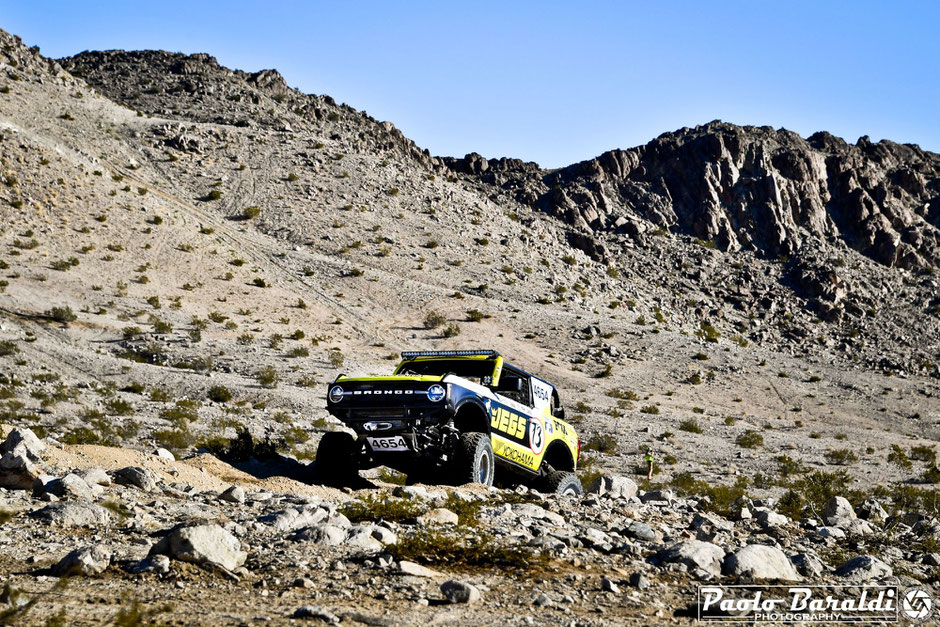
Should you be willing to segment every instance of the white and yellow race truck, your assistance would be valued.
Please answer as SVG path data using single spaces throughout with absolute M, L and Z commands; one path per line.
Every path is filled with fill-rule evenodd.
M 507 363 L 496 350 L 403 352 L 401 361 L 391 376 L 365 377 L 340 376 L 327 387 L 327 410 L 355 433 L 327 432 L 319 443 L 315 464 L 315 480 L 329 485 L 347 485 L 362 469 L 385 466 L 406 474 L 410 483 L 480 483 L 491 486 L 495 478 L 503 484 L 524 483 L 544 492 L 582 494 L 582 486 L 575 473 L 580 453 L 580 441 L 573 427 L 566 422 L 557 391 L 551 384 Z

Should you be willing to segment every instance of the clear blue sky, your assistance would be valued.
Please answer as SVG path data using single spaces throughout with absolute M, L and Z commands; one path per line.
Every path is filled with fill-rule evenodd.
M 824 129 L 853 142 L 861 135 L 919 144 L 926 149 L 940 152 L 940 2 L 705 1 L 669 2 L 525 2 L 476 0 L 472 2 L 333 1 L 328 2 L 160 1 L 46 2 L 35 0 L 0 3 L 0 28 L 15 33 L 50 57 L 67 56 L 88 49 L 161 49 L 214 54 L 224 66 L 251 71 L 276 67 L 291 85 L 307 92 L 325 94 L 394 124 L 432 154 L 460 156 L 474 150 L 488 157 L 513 156 L 555 167 L 591 157 L 609 149 L 643 144 L 661 133 L 718 119 L 741 124 L 783 126 L 805 136 Z

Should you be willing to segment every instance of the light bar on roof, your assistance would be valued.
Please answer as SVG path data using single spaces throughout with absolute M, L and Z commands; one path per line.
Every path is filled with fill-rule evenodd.
M 496 357 L 500 354 L 494 350 L 445 350 L 443 351 L 409 351 L 401 353 L 403 359 L 414 359 L 420 357 L 446 357 L 469 356 L 481 356 Z

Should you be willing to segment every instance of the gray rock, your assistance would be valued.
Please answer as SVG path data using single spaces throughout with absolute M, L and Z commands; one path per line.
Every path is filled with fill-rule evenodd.
M 398 570 L 401 574 L 410 576 L 431 578 L 444 576 L 438 572 L 418 564 L 405 560 L 401 560 L 398 565 Z
M 418 524 L 423 526 L 434 525 L 457 525 L 459 521 L 458 515 L 450 510 L 443 508 L 435 508 L 417 517 Z
M 826 504 L 822 513 L 822 518 L 828 525 L 835 526 L 841 526 L 840 522 L 856 518 L 856 514 L 848 500 L 842 497 L 836 496 L 829 499 Z
M 651 587 L 651 584 L 647 578 L 644 574 L 639 572 L 636 572 L 631 574 L 629 581 L 630 585 L 635 587 L 641 590 L 645 590 Z
M 620 591 L 619 586 L 614 582 L 607 577 L 603 577 L 601 581 L 601 587 L 603 591 L 615 593 L 619 593 Z
M 449 603 L 453 604 L 474 603 L 479 602 L 482 598 L 480 591 L 473 585 L 467 582 L 456 580 L 450 580 L 441 584 L 441 592 Z
M 106 486 L 112 485 L 112 480 L 110 475 L 103 469 L 99 467 L 93 467 L 91 468 L 83 469 L 76 471 L 76 474 L 86 481 L 89 485 Z
M 324 523 L 301 529 L 292 539 L 312 541 L 317 544 L 327 546 L 336 546 L 341 544 L 346 540 L 347 534 L 346 530 L 334 525 Z
M 786 525 L 790 520 L 785 516 L 774 512 L 768 509 L 763 509 L 758 512 L 756 518 L 760 524 L 766 527 L 774 527 Z
M 803 576 L 810 579 L 815 579 L 822 575 L 825 569 L 823 564 L 819 558 L 811 554 L 806 553 L 802 553 L 791 556 L 791 561 L 799 573 Z
M 114 482 L 118 484 L 137 488 L 143 491 L 148 492 L 153 491 L 157 486 L 157 477 L 153 472 L 141 467 L 126 467 L 113 471 L 111 474 Z
M 621 475 L 604 473 L 598 477 L 589 485 L 587 492 L 600 495 L 606 495 L 612 498 L 631 498 L 637 495 L 638 489 L 637 484 L 631 479 Z
M 315 525 L 326 520 L 329 516 L 329 512 L 321 507 L 311 506 L 304 506 L 301 508 L 296 508 L 292 507 L 275 513 L 262 516 L 259 521 L 273 526 L 277 531 L 288 532 Z
M 648 503 L 667 504 L 676 500 L 676 493 L 669 489 L 664 489 L 660 490 L 654 490 L 644 493 L 639 499 L 644 503 Z
M 425 499 L 429 498 L 429 494 L 427 488 L 420 486 L 399 486 L 394 489 L 393 494 L 394 496 L 402 498 L 408 498 Z
M 722 570 L 723 574 L 753 580 L 771 580 L 794 581 L 800 580 L 799 574 L 790 560 L 781 550 L 771 546 L 750 544 L 725 557 Z
M 874 556 L 865 555 L 855 557 L 842 564 L 836 571 L 836 575 L 854 581 L 860 582 L 891 577 L 893 573 L 892 568 Z
M 350 547 L 359 549 L 366 552 L 376 552 L 381 550 L 383 546 L 373 535 L 371 526 L 360 525 L 352 527 L 349 531 L 345 541 L 345 545 Z
M 815 531 L 821 538 L 825 538 L 844 539 L 846 536 L 845 532 L 841 529 L 836 527 L 823 526 L 825 527 L 820 527 Z
M 243 565 L 248 554 L 241 550 L 241 543 L 230 533 L 218 525 L 183 525 L 173 529 L 151 549 L 151 555 L 162 554 L 178 560 L 200 564 L 208 563 L 220 566 L 232 571 Z
M 531 503 L 521 503 L 512 505 L 512 511 L 517 517 L 524 518 L 529 518 L 537 520 L 545 520 L 558 526 L 564 525 L 565 521 L 562 516 L 554 512 L 549 511 L 542 507 Z
M 292 618 L 307 619 L 316 619 L 331 624 L 339 624 L 340 618 L 326 609 L 318 606 L 309 605 L 300 607 L 293 613 Z
M 548 595 L 543 592 L 541 592 L 533 599 L 532 604 L 537 607 L 551 607 L 554 603 L 552 599 Z
M 84 527 L 101 526 L 109 524 L 111 519 L 110 513 L 104 508 L 98 505 L 84 502 L 63 502 L 49 505 L 31 514 L 31 516 L 48 523 L 66 527 Z
M 858 518 L 882 525 L 888 518 L 888 514 L 877 500 L 871 498 L 864 501 L 855 511 Z
M 113 552 L 103 546 L 97 545 L 96 546 L 77 549 L 71 552 L 55 565 L 52 570 L 53 574 L 57 576 L 97 576 L 106 570 L 110 564 Z
M 634 521 L 628 525 L 625 531 L 630 537 L 640 540 L 647 541 L 656 541 L 660 538 L 657 533 L 649 524 L 638 521 Z
M 371 530 L 372 537 L 384 545 L 393 544 L 398 543 L 398 536 L 392 531 L 380 524 L 374 526 Z
M 42 454 L 45 450 L 45 446 L 37 436 L 28 428 L 14 428 L 10 432 L 5 440 L 0 446 L 0 454 L 14 453 L 15 454 L 25 454 L 28 459 L 33 462 L 38 463 L 42 462 Z
M 43 486 L 43 490 L 63 499 L 70 499 L 88 501 L 92 501 L 101 490 L 97 485 L 93 487 L 88 484 L 84 479 L 77 475 L 70 473 L 61 478 L 52 480 Z
M 676 563 L 684 565 L 697 576 L 705 574 L 715 577 L 720 575 L 722 563 L 725 553 L 721 548 L 713 544 L 696 540 L 688 540 L 675 544 L 659 553 L 660 562 L 665 564 Z
M 170 558 L 165 555 L 151 555 L 135 564 L 132 568 L 131 572 L 139 574 L 139 573 L 150 572 L 157 574 L 167 574 L 170 570 Z
M 232 503 L 243 504 L 246 499 L 246 495 L 244 489 L 237 485 L 233 485 L 220 494 L 220 499 Z
M 160 458 L 171 462 L 176 461 L 176 459 L 172 452 L 164 448 L 158 448 L 152 453 L 156 456 Z

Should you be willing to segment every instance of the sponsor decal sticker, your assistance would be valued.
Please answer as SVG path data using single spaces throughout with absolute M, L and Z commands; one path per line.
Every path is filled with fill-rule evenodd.
M 544 431 L 541 422 L 536 420 L 530 421 L 529 436 L 529 442 L 531 450 L 536 455 L 540 455 L 544 447 L 545 441 Z

